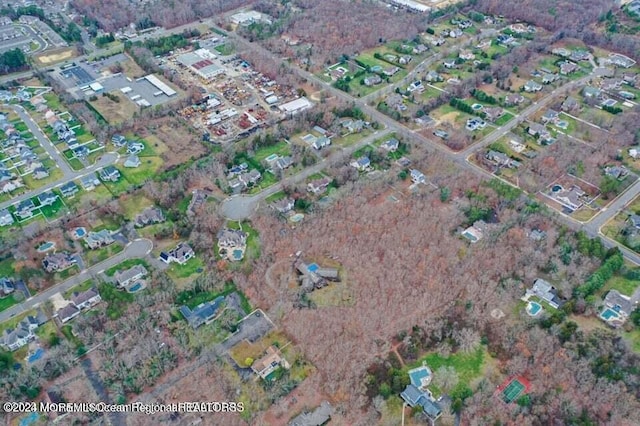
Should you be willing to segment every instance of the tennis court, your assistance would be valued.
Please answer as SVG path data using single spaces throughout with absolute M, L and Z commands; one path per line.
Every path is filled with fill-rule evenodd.
M 502 392 L 502 398 L 505 403 L 510 403 L 519 397 L 521 393 L 525 390 L 526 386 L 517 379 L 513 379 L 505 388 Z

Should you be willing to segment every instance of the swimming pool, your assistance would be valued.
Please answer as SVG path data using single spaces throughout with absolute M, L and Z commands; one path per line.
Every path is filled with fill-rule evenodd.
M 423 387 L 428 386 L 431 380 L 431 372 L 429 368 L 425 366 L 421 366 L 413 369 L 408 372 L 410 377 L 411 384 L 419 388 Z
M 37 249 L 37 251 L 41 253 L 44 252 L 48 251 L 54 248 L 55 248 L 55 243 L 50 241 L 47 241 L 40 245 Z
M 296 223 L 301 221 L 304 217 L 304 214 L 300 213 L 295 213 L 297 214 L 292 215 L 289 220 L 292 222 Z
M 619 318 L 620 315 L 614 310 L 610 308 L 606 308 L 601 312 L 600 316 L 603 320 L 608 321 L 614 320 Z
M 311 263 L 313 264 L 308 265 L 307 269 L 311 272 L 314 272 L 318 270 L 320 266 L 315 263 Z
M 279 157 L 278 155 L 274 153 L 265 158 L 265 161 L 269 163 L 274 161 L 278 159 Z
M 535 316 L 539 314 L 542 309 L 542 307 L 539 303 L 535 302 L 528 302 L 527 307 L 527 313 L 531 316 Z
M 137 282 L 131 286 L 128 291 L 131 293 L 134 293 L 141 290 L 143 287 L 143 285 L 139 282 Z
M 38 360 L 43 356 L 45 352 L 42 348 L 38 348 L 34 353 L 28 356 L 27 361 L 28 363 L 32 363 Z
M 39 417 L 38 413 L 34 412 L 31 413 L 23 417 L 19 420 L 19 425 L 22 426 L 28 426 L 38 421 Z
M 483 105 L 476 103 L 471 106 L 471 107 L 474 111 L 478 111 L 483 109 L 484 108 Z
M 86 237 L 86 229 L 83 227 L 77 227 L 73 232 L 73 234 L 74 238 L 79 239 L 84 237 L 85 235 Z
M 232 256 L 234 260 L 241 260 L 243 257 L 244 251 L 240 249 L 234 249 L 232 252 Z
M 477 242 L 478 240 L 478 238 L 474 235 L 471 233 L 467 231 L 466 231 L 461 234 L 472 242 Z

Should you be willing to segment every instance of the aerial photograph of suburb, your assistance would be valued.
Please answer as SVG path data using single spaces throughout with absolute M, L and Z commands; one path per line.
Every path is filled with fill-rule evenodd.
M 640 426 L 640 0 L 23 0 L 0 0 L 0 426 Z

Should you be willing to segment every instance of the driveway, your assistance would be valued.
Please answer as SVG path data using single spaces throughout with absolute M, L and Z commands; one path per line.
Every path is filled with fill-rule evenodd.
M 127 245 L 123 251 L 87 269 L 83 269 L 80 273 L 63 282 L 57 284 L 17 305 L 15 305 L 1 312 L 0 313 L 0 322 L 6 321 L 16 315 L 20 314 L 46 302 L 52 296 L 57 293 L 63 293 L 71 288 L 88 280 L 107 269 L 117 265 L 128 259 L 135 258 L 142 258 L 148 255 L 151 251 L 153 247 L 152 241 L 145 239 L 138 239 Z

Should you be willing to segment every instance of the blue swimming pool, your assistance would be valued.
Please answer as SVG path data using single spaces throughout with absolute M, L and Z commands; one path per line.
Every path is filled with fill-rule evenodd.
M 28 426 L 38 421 L 39 417 L 38 413 L 34 412 L 31 413 L 23 417 L 19 420 L 19 425 L 22 426 Z
M 477 237 L 475 236 L 471 233 L 467 231 L 466 231 L 461 234 L 472 242 L 474 242 L 478 241 Z
M 142 284 L 139 282 L 137 282 L 129 288 L 129 292 L 134 293 L 138 291 L 142 288 Z
M 243 257 L 244 251 L 240 249 L 234 249 L 232 253 L 232 256 L 234 260 L 241 260 Z
M 532 316 L 536 316 L 542 309 L 542 307 L 539 303 L 535 302 L 528 302 L 527 309 L 528 314 Z
M 86 229 L 82 227 L 81 227 L 74 229 L 74 237 L 80 239 L 78 238 L 83 238 L 86 234 Z
M 50 241 L 47 241 L 40 245 L 37 249 L 38 252 L 45 252 L 50 250 L 54 248 L 55 247 L 55 243 Z
M 610 308 L 606 308 L 601 312 L 600 316 L 603 320 L 608 321 L 615 319 L 618 319 L 620 315 L 614 310 Z
M 429 384 L 431 375 L 431 371 L 425 366 L 422 366 L 409 371 L 410 380 L 413 385 L 420 388 Z
M 27 358 L 28 363 L 32 363 L 38 360 L 43 356 L 45 352 L 42 348 L 38 348 L 36 351 Z
M 311 272 L 314 272 L 318 270 L 319 268 L 319 266 L 315 263 L 311 263 L 313 264 L 308 265 L 307 269 Z

